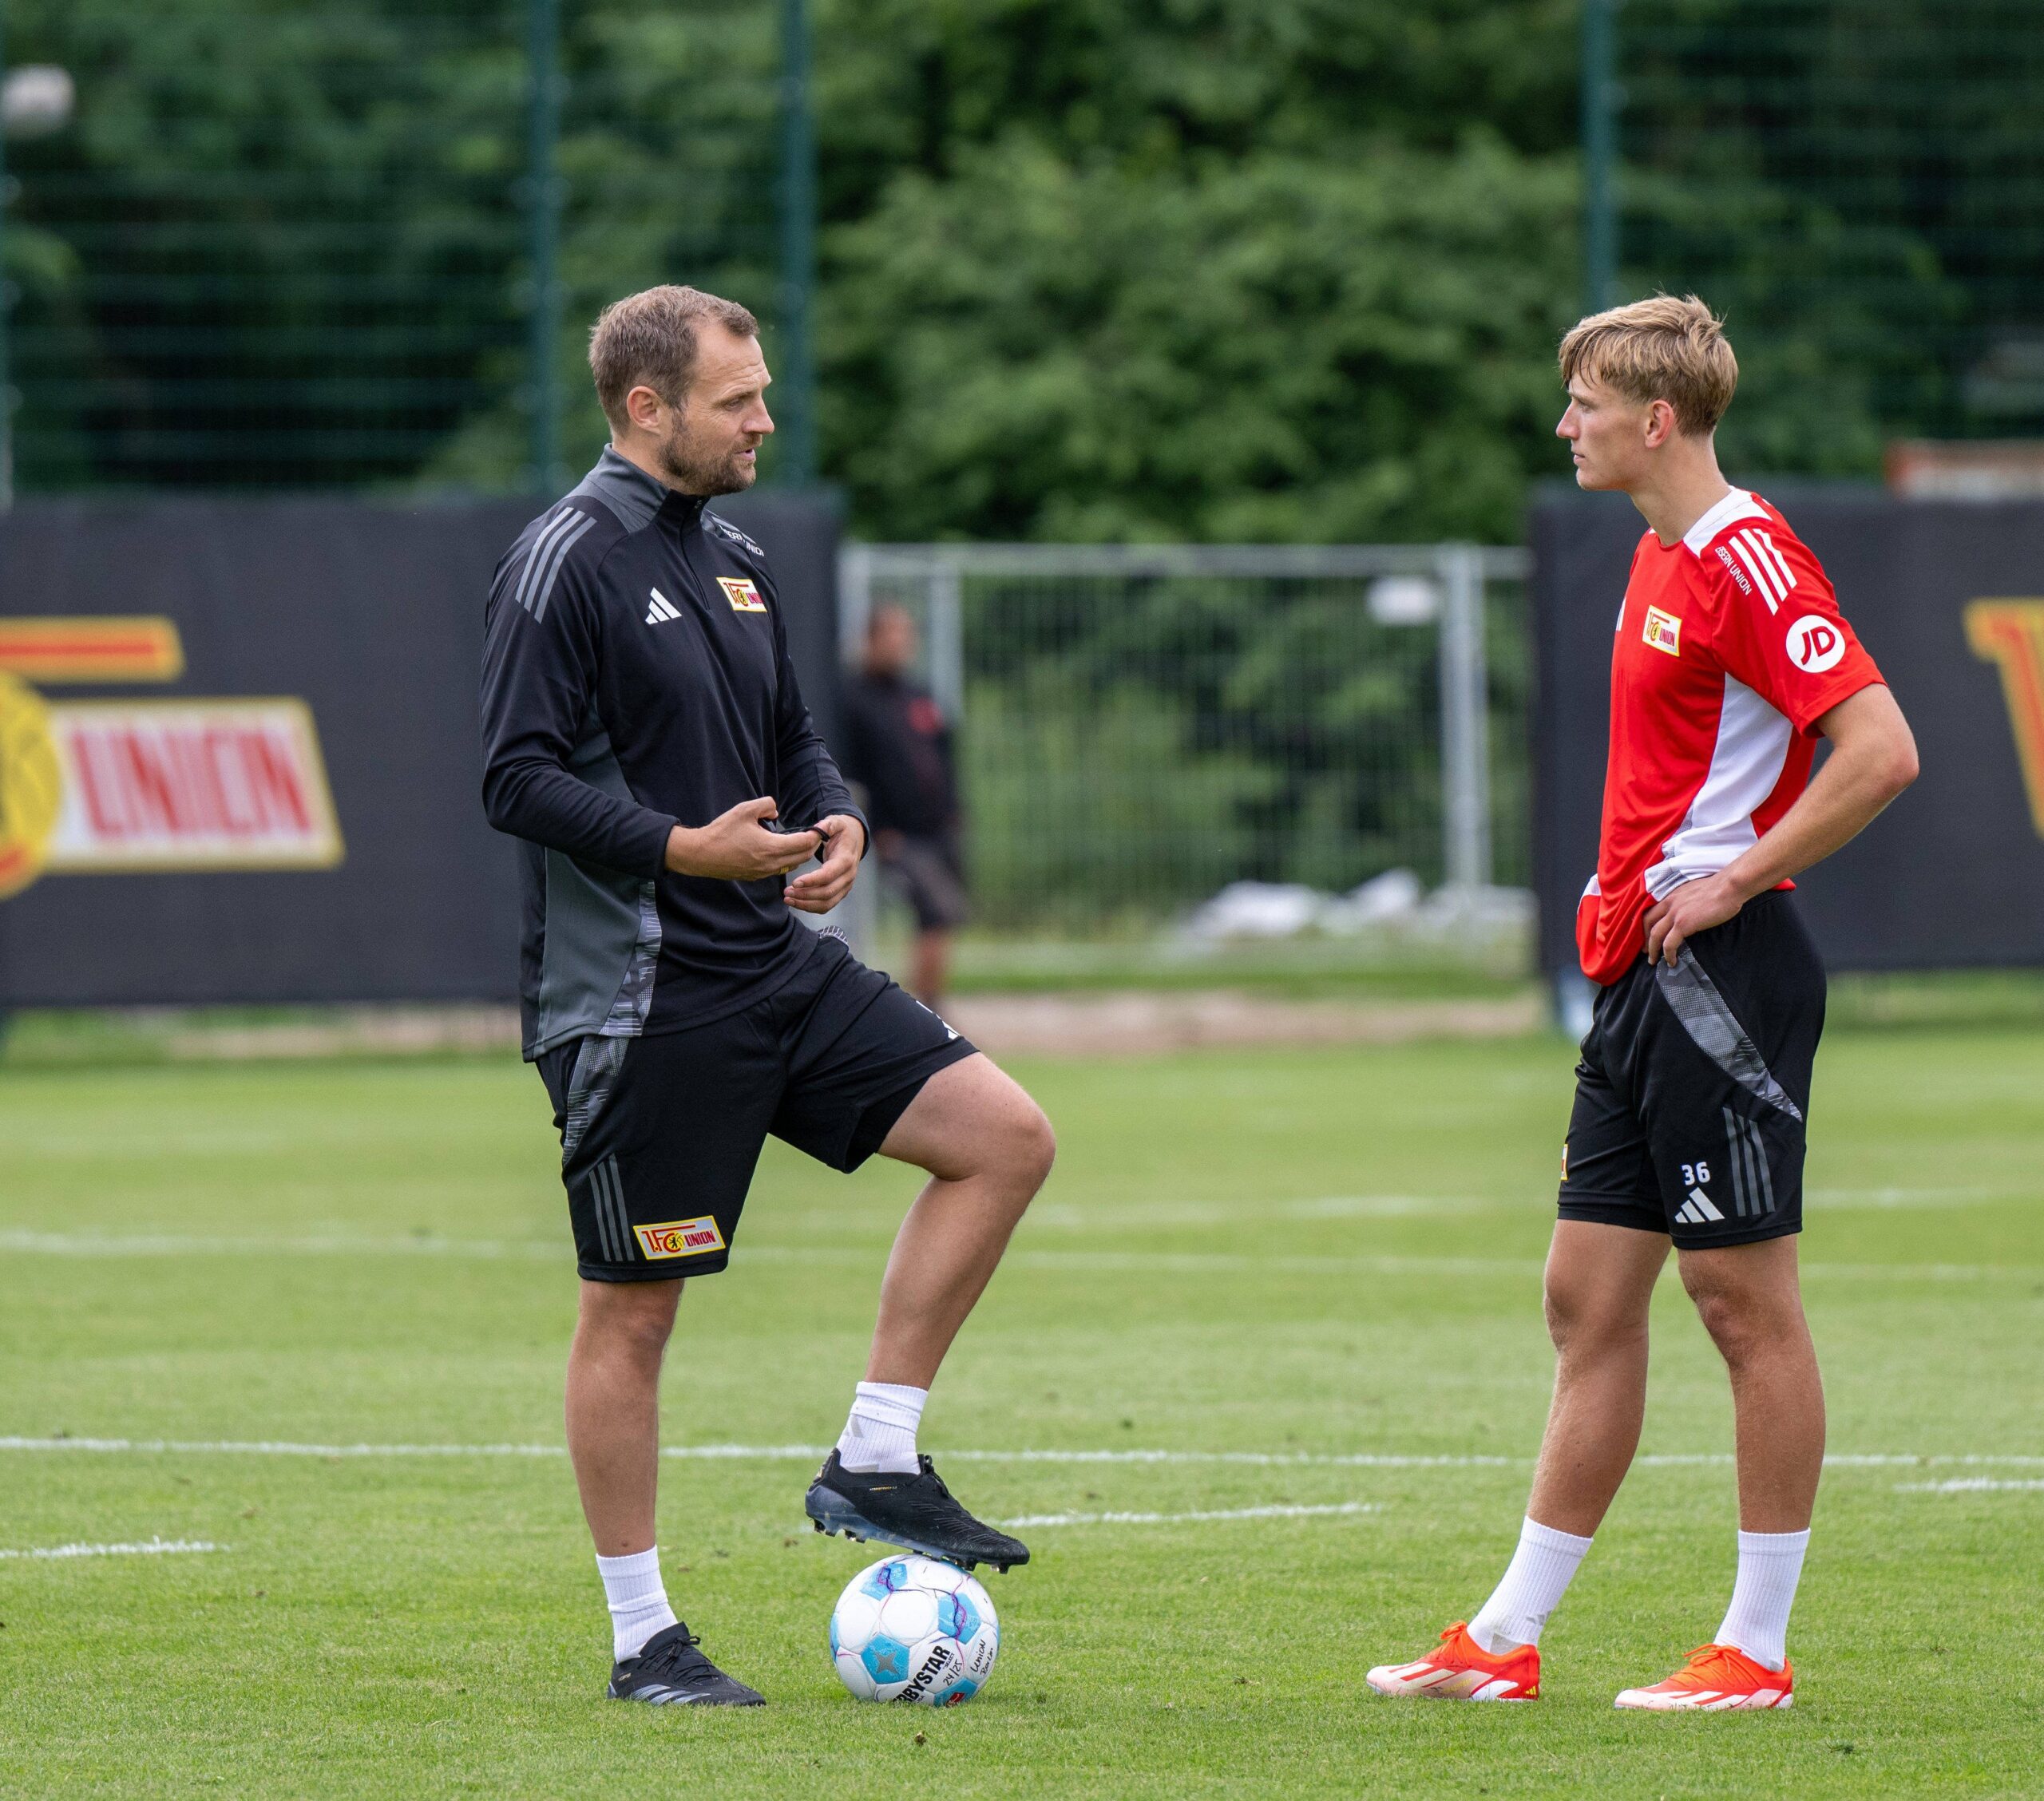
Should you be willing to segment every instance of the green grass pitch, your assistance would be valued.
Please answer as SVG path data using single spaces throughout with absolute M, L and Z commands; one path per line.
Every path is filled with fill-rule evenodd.
M 936 1390 L 924 1436 L 969 1505 L 989 1516 L 1164 1515 L 1033 1527 L 1034 1565 L 990 1582 L 1004 1626 L 1000 1665 L 980 1700 L 950 1712 L 857 1704 L 837 1684 L 823 1643 L 831 1600 L 871 1552 L 810 1534 L 800 1510 L 812 1454 L 839 1428 L 908 1173 L 879 1164 L 846 1181 L 774 1146 L 758 1179 L 734 1271 L 687 1294 L 664 1391 L 667 1443 L 747 1451 L 665 1464 L 660 1534 L 671 1595 L 715 1657 L 770 1696 L 763 1712 L 699 1714 L 605 1704 L 605 1616 L 561 1443 L 559 1384 L 574 1288 L 540 1085 L 519 1066 L 481 1061 L 0 1072 L 0 1778 L 9 1796 L 1273 1795 L 1816 1796 L 2041 1793 L 2038 1570 L 2043 1568 L 2044 1035 L 2014 1031 L 1836 1034 L 1820 1061 L 1805 1283 L 1830 1389 L 1833 1453 L 1791 1644 L 1801 1680 L 1793 1712 L 1669 1719 L 1614 1713 L 1617 1688 L 1659 1676 L 1715 1629 L 1732 1577 L 1733 1518 L 1725 1384 L 1671 1274 L 1660 1296 L 1646 1452 L 1547 1640 L 1547 1698 L 1518 1708 L 1385 1702 L 1365 1691 L 1366 1666 L 1415 1654 L 1481 1600 L 1512 1546 L 1551 1375 L 1537 1300 L 1572 1061 L 1559 1039 L 1018 1065 L 1061 1130 L 1060 1166 Z M 204 1554 L 34 1558 L 23 1552 L 157 1540 L 212 1542 Z M 427 1449 L 358 1455 L 216 1448 L 267 1443 Z M 186 1442 L 186 1450 L 67 1448 L 90 1439 Z M 1105 1452 L 1092 1461 L 960 1453 Z

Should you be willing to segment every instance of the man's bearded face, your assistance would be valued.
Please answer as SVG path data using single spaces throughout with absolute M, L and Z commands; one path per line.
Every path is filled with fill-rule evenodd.
M 744 491 L 756 481 L 756 465 L 750 453 L 757 449 L 758 435 L 750 432 L 733 433 L 731 422 L 711 410 L 684 404 L 675 410 L 672 429 L 660 447 L 660 464 L 671 484 L 683 493 L 708 497 Z

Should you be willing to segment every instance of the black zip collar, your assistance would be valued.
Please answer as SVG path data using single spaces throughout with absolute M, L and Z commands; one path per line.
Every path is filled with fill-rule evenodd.
M 612 445 L 604 446 L 596 464 L 573 493 L 599 501 L 629 530 L 638 530 L 656 518 L 675 529 L 683 530 L 699 524 L 707 500 L 704 497 L 687 495 L 675 491 L 619 453 Z

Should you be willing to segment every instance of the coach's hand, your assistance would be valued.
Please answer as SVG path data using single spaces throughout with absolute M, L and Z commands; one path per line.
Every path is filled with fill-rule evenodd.
M 821 866 L 796 878 L 788 885 L 785 897 L 789 905 L 803 912 L 818 914 L 828 912 L 841 902 L 853 885 L 865 846 L 865 831 L 859 821 L 850 816 L 833 815 L 817 822 L 827 837 L 827 850 L 820 853 Z
M 806 830 L 782 834 L 767 830 L 763 821 L 778 817 L 778 805 L 770 797 L 741 802 L 703 827 L 693 829 L 676 825 L 671 832 L 666 853 L 667 868 L 683 875 L 735 881 L 754 881 L 786 873 L 819 852 L 826 839 L 822 830 Z
M 1729 921 L 1740 912 L 1747 896 L 1723 873 L 1686 882 L 1673 890 L 1646 915 L 1647 959 L 1650 966 L 1658 960 L 1673 967 L 1682 944 L 1691 936 Z

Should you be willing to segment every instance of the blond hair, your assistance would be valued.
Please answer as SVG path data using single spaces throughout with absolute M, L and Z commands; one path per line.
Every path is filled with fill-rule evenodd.
M 1724 335 L 1723 323 L 1697 297 L 1677 298 L 1665 294 L 1585 317 L 1567 333 L 1559 347 L 1560 372 L 1566 385 L 1579 375 L 1604 383 L 1638 403 L 1665 399 L 1674 410 L 1678 429 L 1687 436 L 1705 436 L 1714 429 L 1730 403 L 1737 382 L 1737 361 Z
M 624 402 L 633 386 L 649 386 L 672 406 L 683 404 L 692 378 L 697 354 L 697 322 L 710 319 L 741 338 L 757 337 L 759 323 L 747 307 L 691 287 L 671 284 L 657 286 L 613 302 L 604 308 L 591 331 L 588 358 L 600 402 L 614 427 L 629 424 Z

